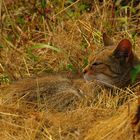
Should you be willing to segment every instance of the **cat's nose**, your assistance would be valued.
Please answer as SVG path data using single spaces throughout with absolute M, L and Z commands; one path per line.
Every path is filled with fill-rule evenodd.
M 87 69 L 85 67 L 82 72 L 84 73 L 82 74 L 86 74 L 87 73 Z

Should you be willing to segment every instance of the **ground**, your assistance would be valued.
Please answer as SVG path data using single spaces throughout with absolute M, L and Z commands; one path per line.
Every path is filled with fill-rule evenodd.
M 90 54 L 95 52 L 103 47 L 102 38 L 102 33 L 106 31 L 116 44 L 122 38 L 129 38 L 133 44 L 134 51 L 139 55 L 140 51 L 139 46 L 140 42 L 139 31 L 139 19 L 138 15 L 139 5 L 131 2 L 127 6 L 117 2 L 115 8 L 112 0 L 106 1 L 80 1 L 66 0 L 60 1 L 54 0 L 45 2 L 45 0 L 38 2 L 26 0 L 22 1 L 10 0 L 2 0 L 0 4 L 0 55 L 0 120 L 1 124 L 0 133 L 2 140 L 11 140 L 15 139 L 20 140 L 27 140 L 31 139 L 40 140 L 60 140 L 112 140 L 132 140 L 136 134 L 136 139 L 140 139 L 137 132 L 137 127 L 133 129 L 131 125 L 131 120 L 136 112 L 137 102 L 135 93 L 128 88 L 129 96 L 123 91 L 113 91 L 113 95 L 109 90 L 96 86 L 97 91 L 91 89 L 90 85 L 84 86 L 79 85 L 81 90 L 88 95 L 85 100 L 78 100 L 78 105 L 73 109 L 62 111 L 54 111 L 46 110 L 38 105 L 38 109 L 34 104 L 25 106 L 21 105 L 20 98 L 17 100 L 16 104 L 12 102 L 7 103 L 3 101 L 7 93 L 13 93 L 16 89 L 12 88 L 7 92 L 10 86 L 17 81 L 31 77 L 36 77 L 43 74 L 44 75 L 60 73 L 65 73 L 69 78 L 77 77 L 86 85 L 86 84 L 82 78 L 82 70 L 87 64 L 87 60 Z M 57 100 L 51 100 L 52 104 L 59 102 L 61 98 L 53 98 Z M 120 99 L 124 99 L 128 96 L 128 100 L 120 103 Z M 99 94 L 93 95 L 94 92 Z M 68 99 L 66 95 L 67 94 L 63 97 Z

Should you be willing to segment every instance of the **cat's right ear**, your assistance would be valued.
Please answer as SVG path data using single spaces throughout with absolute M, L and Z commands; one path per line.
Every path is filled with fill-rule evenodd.
M 120 64 L 128 63 L 128 62 L 132 63 L 133 61 L 133 56 L 132 47 L 132 43 L 127 39 L 122 39 L 119 43 L 117 47 L 115 49 L 113 53 L 113 54 L 120 62 Z
M 105 33 L 103 33 L 103 37 L 102 35 L 104 47 L 110 47 L 111 45 L 111 48 L 114 44 L 113 40 Z

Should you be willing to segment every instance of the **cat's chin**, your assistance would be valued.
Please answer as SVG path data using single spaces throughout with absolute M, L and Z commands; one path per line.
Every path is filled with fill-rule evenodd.
M 90 75 L 86 73 L 87 74 L 83 74 L 85 75 L 83 76 L 85 80 L 86 81 L 92 82 L 91 81 L 95 80 L 95 76 L 91 75 Z
M 86 82 L 91 82 L 96 81 L 98 83 L 107 87 L 114 87 L 112 82 L 107 76 L 100 74 L 96 76 L 90 74 L 90 76 L 87 72 L 85 75 L 84 73 L 84 78 Z

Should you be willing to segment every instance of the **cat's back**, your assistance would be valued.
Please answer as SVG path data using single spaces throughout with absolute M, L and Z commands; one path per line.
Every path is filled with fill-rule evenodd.
M 46 74 L 48 75 L 44 75 L 32 77 L 19 80 L 15 82 L 12 82 L 14 83 L 9 85 L 9 89 L 18 91 L 18 90 L 22 91 L 26 90 L 35 89 L 41 87 L 43 87 L 47 89 L 48 88 L 52 86 L 60 88 L 58 87 L 62 85 L 65 87 L 64 85 L 70 85 L 71 81 L 71 80 L 66 77 L 66 76 L 58 74 Z
M 54 110 L 61 111 L 67 110 L 68 108 L 72 109 L 77 103 L 83 96 L 76 85 L 76 81 L 80 81 L 79 84 L 80 82 L 84 83 L 84 80 L 79 78 L 69 78 L 64 74 L 48 74 L 46 75 L 28 78 L 26 78 L 22 80 L 17 81 L 11 84 L 10 85 L 0 89 L 2 94 L 2 102 L 5 104 L 11 104 L 18 105 L 16 104 L 20 103 L 20 105 L 25 107 L 30 104 L 34 104 L 35 106 L 40 106 L 40 103 L 43 108 L 47 108 L 46 107 Z

